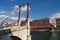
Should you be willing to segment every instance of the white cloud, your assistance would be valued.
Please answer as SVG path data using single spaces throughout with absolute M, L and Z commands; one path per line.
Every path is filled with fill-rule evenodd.
M 21 11 L 23 12 L 27 10 L 27 6 L 23 6 L 25 7 L 21 7 Z M 30 6 L 29 9 L 30 11 Z
M 19 6 L 17 5 L 15 5 L 14 8 L 19 8 Z
M 10 17 L 6 15 L 0 15 L 0 21 L 3 21 L 1 20 L 6 21 L 7 20 L 7 22 L 17 22 L 18 17 Z M 27 18 L 21 18 L 21 21 L 25 20 Z M 5 19 L 6 17 L 7 19 Z M 30 18 L 29 20 L 31 20 Z M 7 17 L 8 17 L 9 18 L 7 18 Z
M 27 6 L 26 5 L 21 7 L 21 12 L 25 12 L 27 10 Z M 12 8 L 14 8 L 14 10 L 18 11 L 19 6 L 17 5 L 16 5 Z M 30 11 L 30 6 L 29 9 Z
M 5 15 L 0 15 L 0 19 L 2 16 L 3 18 L 8 17 L 10 17 Z
M 17 12 L 19 11 L 19 5 L 15 5 L 13 8 L 12 13 L 11 11 L 11 15 L 13 15 Z M 27 10 L 27 6 L 25 5 L 26 6 L 22 6 L 21 9 L 21 13 L 28 11 Z M 30 6 L 29 9 L 30 11 Z
M 6 11 L 0 11 L 0 13 L 6 13 Z
M 60 13 L 55 13 L 49 17 L 49 18 L 53 21 L 51 22 L 56 24 L 56 18 L 60 18 Z
M 18 18 L 16 17 L 12 17 L 5 15 L 0 15 L 0 18 L 4 18 L 9 17 L 11 19 L 16 20 Z
M 50 16 L 51 19 L 60 18 L 60 13 L 56 13 Z

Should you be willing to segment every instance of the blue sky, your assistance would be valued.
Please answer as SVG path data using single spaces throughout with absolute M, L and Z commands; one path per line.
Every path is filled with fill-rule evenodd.
M 11 11 L 13 10 L 13 8 L 15 5 L 23 4 L 27 2 L 30 2 L 30 11 L 29 11 L 29 16 L 31 19 L 39 19 L 39 18 L 44 18 L 47 17 L 47 18 L 54 15 L 55 16 L 55 14 L 60 14 L 60 0 L 0 0 L 0 12 L 2 11 L 5 11 L 6 12 L 6 15 L 10 15 Z M 16 13 L 15 16 L 19 15 L 17 14 L 17 11 Z M 0 13 L 1 14 L 1 13 Z M 60 15 L 59 15 L 60 16 Z M 24 17 L 24 16 L 23 17 Z

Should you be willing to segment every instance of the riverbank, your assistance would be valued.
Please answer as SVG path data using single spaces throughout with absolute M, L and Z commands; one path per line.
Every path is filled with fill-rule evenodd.
M 52 30 L 48 29 L 31 29 L 31 31 L 35 31 L 42 32 L 60 32 L 60 29 L 50 29 Z

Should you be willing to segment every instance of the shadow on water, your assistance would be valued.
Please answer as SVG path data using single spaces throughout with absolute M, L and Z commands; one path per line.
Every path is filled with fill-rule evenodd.
M 35 31 L 31 31 L 32 39 L 33 40 L 60 40 L 59 36 L 60 38 L 60 32 L 41 32 Z

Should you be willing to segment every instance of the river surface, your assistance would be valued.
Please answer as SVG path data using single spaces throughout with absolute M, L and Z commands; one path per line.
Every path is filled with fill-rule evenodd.
M 31 31 L 31 39 L 34 40 L 60 40 L 60 32 L 43 32 L 35 31 Z M 2 40 L 12 40 L 12 39 L 8 37 L 6 38 L 2 37 Z
M 50 32 L 41 32 L 35 31 L 31 31 L 32 38 L 30 39 L 35 40 L 60 40 L 60 32 L 52 32 L 54 33 Z

